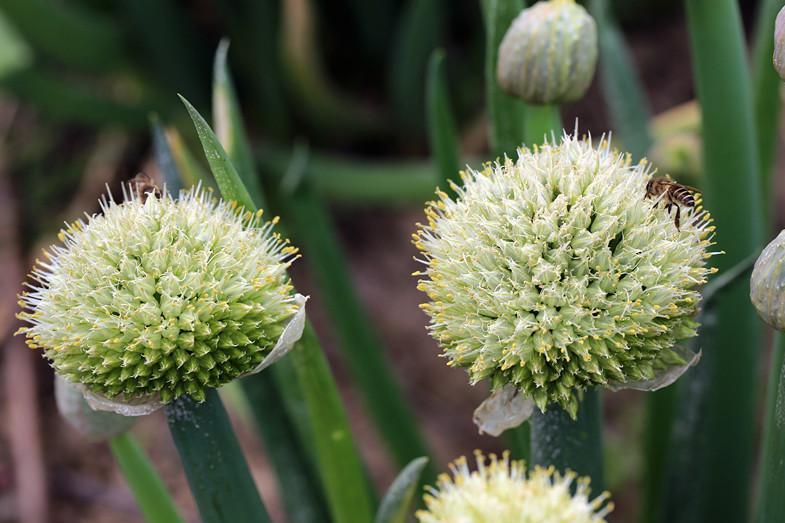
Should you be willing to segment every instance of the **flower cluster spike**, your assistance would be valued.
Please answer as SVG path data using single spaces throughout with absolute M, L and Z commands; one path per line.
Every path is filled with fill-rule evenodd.
M 422 251 L 427 269 L 414 275 L 428 276 L 417 285 L 431 300 L 421 306 L 430 317 L 429 330 L 442 347 L 450 365 L 467 368 L 472 384 L 489 379 L 495 391 L 511 383 L 543 409 L 556 402 L 575 417 L 581 392 L 590 387 L 650 380 L 673 366 L 686 363 L 674 344 L 696 334 L 695 316 L 701 286 L 713 270 L 706 266 L 714 228 L 703 208 L 682 209 L 679 228 L 675 223 L 675 204 L 667 205 L 666 194 L 648 198 L 646 186 L 653 174 L 645 162 L 632 164 L 629 156 L 615 152 L 605 140 L 598 145 L 566 135 L 560 143 L 546 144 L 540 148 L 519 150 L 517 161 L 509 159 L 462 173 L 464 187 L 454 186 L 455 200 L 442 191 L 426 209 L 427 225 L 420 224 L 413 243 Z
M 89 392 L 130 401 L 153 396 L 165 404 L 184 394 L 203 401 L 206 388 L 217 387 L 255 369 L 272 349 L 298 308 L 286 270 L 296 256 L 296 250 L 272 230 L 275 220 L 263 224 L 260 213 L 247 212 L 198 188 L 182 192 L 179 199 L 153 193 L 118 204 L 110 197 L 101 201 L 102 213 L 76 222 L 60 233 L 61 245 L 52 246 L 29 275 L 35 282 L 20 298 L 24 309 L 18 316 L 32 325 L 23 328 L 29 347 L 42 349 L 58 374 L 72 382 L 82 384 Z
M 451 463 L 452 478 L 446 474 L 440 475 L 436 488 L 428 487 L 425 499 L 427 510 L 417 511 L 417 517 L 420 523 L 449 523 L 458 521 L 468 523 L 605 523 L 605 516 L 613 510 L 613 504 L 607 502 L 610 493 L 605 492 L 594 499 L 590 499 L 589 478 L 578 478 L 574 472 L 559 473 L 552 467 L 547 468 L 537 467 L 528 472 L 523 461 L 510 461 L 508 451 L 499 459 L 491 453 L 488 460 L 481 452 L 475 451 L 477 470 L 471 471 L 464 456 Z

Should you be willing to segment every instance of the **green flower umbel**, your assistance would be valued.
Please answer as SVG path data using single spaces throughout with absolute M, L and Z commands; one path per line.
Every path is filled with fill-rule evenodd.
M 437 488 L 428 488 L 429 493 L 425 497 L 427 510 L 418 511 L 416 516 L 421 523 L 603 523 L 607 514 L 613 510 L 613 503 L 605 503 L 610 495 L 606 492 L 591 501 L 588 478 L 579 478 L 571 471 L 563 475 L 550 468 L 546 469 L 539 467 L 527 472 L 523 461 L 510 462 L 507 452 L 500 461 L 495 455 L 490 455 L 490 463 L 480 452 L 476 452 L 477 470 L 471 472 L 465 458 L 460 458 L 450 465 L 453 477 L 444 474 L 439 477 Z
M 664 200 L 668 195 L 647 196 L 647 183 L 653 176 L 644 162 L 633 166 L 628 157 L 614 152 L 606 142 L 598 146 L 566 136 L 560 145 L 547 144 L 533 151 L 520 150 L 517 160 L 485 165 L 484 170 L 463 172 L 464 187 L 455 187 L 457 199 L 438 191 L 439 198 L 427 208 L 428 224 L 421 227 L 414 238 L 428 268 L 418 286 L 431 300 L 422 306 L 431 319 L 429 330 L 443 348 L 450 365 L 466 368 L 473 384 L 488 378 L 495 392 L 511 385 L 543 410 L 551 403 L 558 403 L 575 417 L 581 391 L 594 386 L 662 387 L 676 379 L 672 369 L 689 364 L 693 355 L 680 352 L 675 343 L 695 335 L 698 325 L 693 319 L 699 300 L 698 288 L 712 270 L 706 267 L 711 231 L 708 214 L 700 209 L 681 209 L 679 228 L 675 223 L 675 208 Z
M 53 246 L 30 275 L 38 283 L 20 297 L 26 310 L 19 315 L 32 325 L 23 329 L 30 347 L 42 349 L 57 373 L 70 382 L 82 385 L 92 406 L 135 415 L 132 405 L 159 406 L 185 394 L 202 401 L 206 388 L 217 387 L 245 374 L 255 372 L 288 349 L 303 329 L 304 299 L 293 294 L 287 270 L 297 251 L 271 230 L 273 223 L 260 224 L 260 214 L 246 213 L 195 188 L 173 199 L 170 195 L 135 197 L 124 203 L 102 200 L 102 213 L 77 222 L 59 235 L 63 245 Z M 116 409 L 114 405 L 127 405 L 130 410 Z

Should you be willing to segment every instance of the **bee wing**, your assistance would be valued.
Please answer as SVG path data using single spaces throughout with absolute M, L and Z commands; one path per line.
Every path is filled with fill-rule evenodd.
M 679 186 L 680 186 L 694 193 L 698 194 L 702 194 L 700 190 L 699 189 L 688 185 L 682 184 L 677 182 Z

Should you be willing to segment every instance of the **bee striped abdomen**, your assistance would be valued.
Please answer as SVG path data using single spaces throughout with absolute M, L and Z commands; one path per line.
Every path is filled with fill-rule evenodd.
M 670 198 L 674 203 L 678 203 L 687 207 L 695 207 L 695 198 L 692 190 L 680 185 L 675 184 L 670 187 L 669 194 Z
M 680 229 L 681 219 L 681 206 L 685 207 L 689 209 L 691 216 L 696 207 L 696 199 L 700 204 L 700 199 L 699 194 L 696 198 L 697 190 L 687 186 L 682 185 L 668 178 L 656 178 L 647 182 L 645 198 L 660 198 L 665 203 L 665 207 L 668 211 L 675 209 L 674 223 L 677 229 Z

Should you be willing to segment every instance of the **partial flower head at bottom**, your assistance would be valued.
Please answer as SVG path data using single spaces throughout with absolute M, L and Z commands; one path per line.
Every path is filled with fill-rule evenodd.
M 500 460 L 492 453 L 487 459 L 479 450 L 476 454 L 477 470 L 470 470 L 466 459 L 462 457 L 451 464 L 452 477 L 445 474 L 441 475 L 435 488 L 427 487 L 428 493 L 425 497 L 426 510 L 418 511 L 417 518 L 420 523 L 603 523 L 607 514 L 613 509 L 612 503 L 606 502 L 610 494 L 604 493 L 592 500 L 590 496 L 589 478 L 579 478 L 572 472 L 561 474 L 552 468 L 536 467 L 528 472 L 523 461 L 510 461 L 506 452 Z

